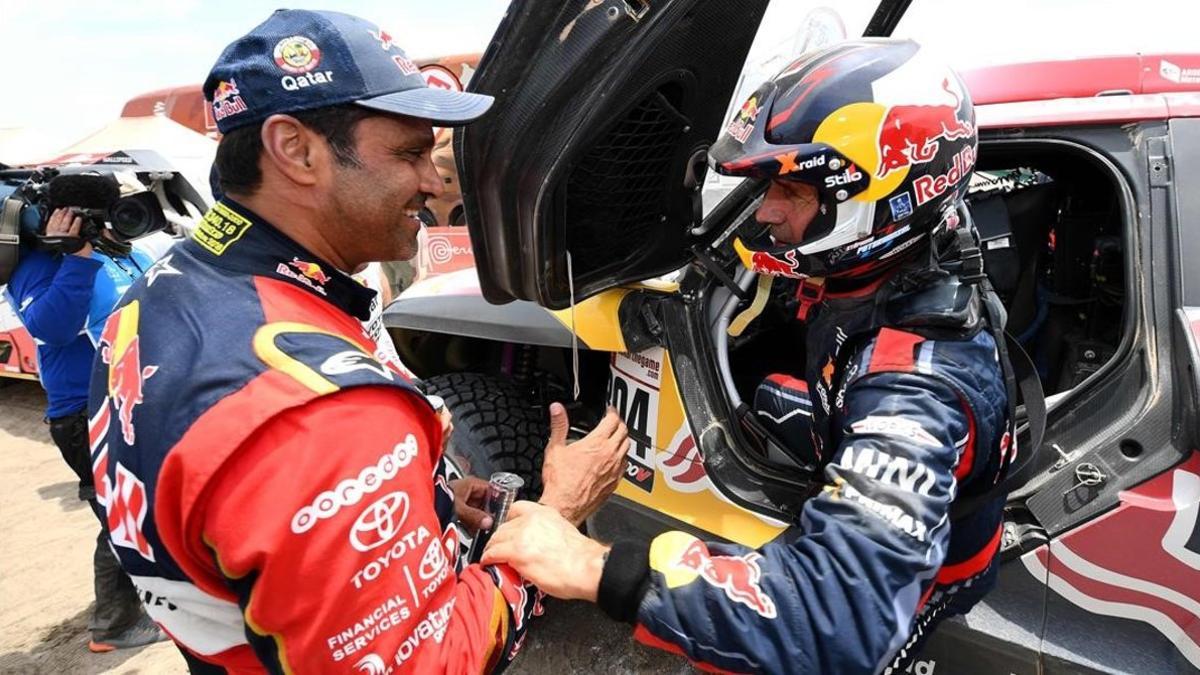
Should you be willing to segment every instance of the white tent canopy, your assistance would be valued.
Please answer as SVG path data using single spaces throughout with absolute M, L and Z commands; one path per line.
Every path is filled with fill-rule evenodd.
M 70 140 L 70 136 L 37 127 L 11 127 L 9 128 L 0 128 L 0 163 L 12 166 L 20 166 L 45 161 L 57 155 L 60 148 Z
M 217 142 L 166 117 L 157 116 L 119 118 L 82 140 L 59 151 L 59 157 L 75 154 L 101 153 L 122 150 L 152 150 L 162 156 L 177 170 L 203 195 L 208 196 L 209 172 L 216 152 Z

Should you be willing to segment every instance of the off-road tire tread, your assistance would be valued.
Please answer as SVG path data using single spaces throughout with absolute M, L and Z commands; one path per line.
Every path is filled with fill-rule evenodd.
M 424 381 L 428 393 L 442 397 L 453 418 L 454 430 L 450 443 L 450 451 L 467 458 L 472 474 L 485 478 L 493 471 L 510 471 L 526 479 L 520 496 L 524 499 L 536 498 L 542 491 L 541 470 L 544 448 L 548 435 L 548 413 L 545 408 L 529 401 L 512 382 L 500 376 L 476 373 L 453 373 L 430 377 Z

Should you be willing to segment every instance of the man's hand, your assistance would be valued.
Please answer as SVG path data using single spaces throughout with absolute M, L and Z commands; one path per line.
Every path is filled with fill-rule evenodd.
M 490 540 L 480 560 L 484 564 L 508 563 L 523 577 L 551 596 L 566 600 L 579 599 L 595 602 L 608 548 L 580 533 L 576 527 L 553 508 L 526 501 L 513 503 L 508 520 L 499 527 Z
M 493 525 L 493 518 L 484 509 L 488 492 L 488 481 L 475 477 L 467 477 L 451 481 L 449 484 L 454 496 L 455 513 L 459 520 L 472 531 L 487 530 Z
M 629 447 L 627 427 L 611 407 L 594 430 L 582 439 L 568 445 L 566 441 L 569 424 L 565 408 L 559 402 L 550 405 L 551 429 L 550 438 L 545 451 L 542 473 L 544 488 L 540 502 L 555 509 L 576 526 L 582 524 L 614 490 L 626 467 L 625 457 Z
M 46 236 L 65 237 L 79 237 L 83 223 L 82 218 L 67 208 L 59 208 L 52 213 L 46 228 Z M 84 242 L 83 246 L 71 254 L 86 258 L 90 257 L 93 249 L 90 243 Z

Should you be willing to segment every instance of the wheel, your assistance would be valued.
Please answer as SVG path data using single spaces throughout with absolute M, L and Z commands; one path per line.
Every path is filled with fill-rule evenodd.
M 512 382 L 498 376 L 475 373 L 453 373 L 424 379 L 426 393 L 441 396 L 453 417 L 454 430 L 450 440 L 449 452 L 466 460 L 468 473 L 487 479 L 495 471 L 508 471 L 521 476 L 526 483 L 519 495 L 521 499 L 536 499 L 542 492 L 541 469 L 549 425 L 548 410 L 529 401 Z
M 430 208 L 424 206 L 418 213 L 418 219 L 422 222 L 425 227 L 435 227 L 439 225 L 436 216 Z

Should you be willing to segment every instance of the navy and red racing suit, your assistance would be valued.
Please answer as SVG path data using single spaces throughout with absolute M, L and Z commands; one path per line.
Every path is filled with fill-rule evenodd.
M 129 290 L 105 326 L 94 367 L 89 405 L 93 467 L 115 550 L 152 616 L 189 655 L 234 672 L 476 672 L 502 668 L 516 655 L 536 594 L 508 566 L 459 566 L 459 539 L 438 419 L 424 399 L 395 369 L 374 359 L 375 347 L 362 328 L 374 293 L 326 264 L 248 210 L 226 199 L 212 207 L 193 239 L 178 245 Z
M 797 524 L 757 551 L 731 544 L 705 543 L 682 531 L 662 534 L 649 543 L 618 542 L 607 557 L 598 602 L 612 617 L 636 623 L 636 639 L 684 655 L 702 667 L 737 672 L 876 673 L 903 669 L 937 621 L 970 608 L 995 582 L 994 558 L 1001 542 L 1002 496 L 953 521 L 949 509 L 959 494 L 978 494 L 995 483 L 1009 457 L 1011 433 L 1007 386 L 979 291 L 949 276 L 917 293 L 902 293 L 892 282 L 866 293 L 826 297 L 808 313 L 805 370 L 799 378 L 783 374 L 769 376 L 755 396 L 760 418 L 815 466 L 823 466 L 824 488 L 804 505 Z

